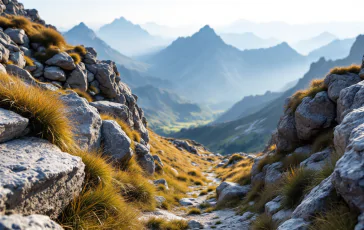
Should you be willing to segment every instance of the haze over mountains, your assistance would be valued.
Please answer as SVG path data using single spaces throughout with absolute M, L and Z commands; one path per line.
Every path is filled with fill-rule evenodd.
M 306 40 L 302 40 L 292 45 L 294 49 L 295 49 L 300 53 L 306 55 L 312 51 L 321 47 L 328 44 L 337 38 L 336 36 L 330 33 L 326 32 L 320 34 L 319 35 L 312 38 Z

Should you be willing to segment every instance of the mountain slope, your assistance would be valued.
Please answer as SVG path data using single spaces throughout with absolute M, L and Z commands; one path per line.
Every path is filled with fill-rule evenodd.
M 116 19 L 112 22 L 101 27 L 98 32 L 99 36 L 114 48 L 121 52 L 131 56 L 134 56 L 149 52 L 160 47 L 168 44 L 168 41 L 162 39 L 162 38 L 150 35 L 149 33 L 138 25 L 131 22 L 127 20 L 123 17 Z
M 157 76 L 163 79 L 167 79 L 176 83 L 178 93 L 193 101 L 202 102 L 214 102 L 223 101 L 228 98 L 231 100 L 238 100 L 243 96 L 260 93 L 281 88 L 281 85 L 297 79 L 306 71 L 307 65 L 307 59 L 289 47 L 287 43 L 283 43 L 271 48 L 264 49 L 240 51 L 236 48 L 226 44 L 223 41 L 215 32 L 212 28 L 206 26 L 190 37 L 183 37 L 179 38 L 166 48 L 158 53 L 149 57 L 144 61 L 152 65 L 148 71 L 153 76 Z M 276 81 L 277 77 L 281 81 Z
M 331 68 L 338 66 L 345 66 L 353 64 L 353 63 L 360 64 L 364 50 L 364 35 L 360 35 L 356 39 L 351 49 L 348 57 L 336 61 L 321 59 L 317 62 L 311 64 L 310 69 L 299 81 L 296 86 L 288 90 L 281 96 L 270 103 L 259 111 L 253 114 L 231 122 L 215 125 L 199 127 L 194 129 L 184 130 L 173 136 L 193 139 L 206 145 L 214 151 L 220 151 L 224 153 L 231 153 L 239 151 L 261 151 L 264 147 L 270 137 L 270 135 L 275 129 L 280 117 L 283 113 L 284 106 L 286 98 L 289 97 L 298 90 L 306 88 L 313 79 L 323 77 L 328 73 Z
M 307 54 L 312 51 L 321 47 L 328 44 L 334 40 L 337 39 L 336 36 L 330 33 L 326 32 L 320 34 L 319 35 L 309 39 L 297 42 L 296 44 L 293 44 L 293 47 L 299 52 L 306 55 Z
M 349 39 L 342 39 L 344 40 L 337 39 L 333 41 L 328 44 L 310 52 L 308 55 L 311 60 L 317 60 L 321 57 L 326 57 L 324 58 L 334 60 L 346 57 L 349 54 L 351 46 L 352 46 L 355 40 L 355 38 L 351 38 Z
M 170 128 L 177 129 L 187 127 L 197 122 L 208 121 L 212 119 L 212 112 L 208 108 L 186 101 L 176 94 L 163 89 L 157 88 L 151 85 L 148 85 L 133 89 L 133 93 L 138 96 L 138 101 L 144 111 L 149 123 L 149 127 L 158 133 L 164 134 L 169 132 Z
M 250 49 L 268 48 L 278 44 L 280 42 L 276 39 L 272 38 L 268 39 L 264 39 L 259 37 L 252 33 L 235 34 L 233 33 L 223 33 L 221 34 L 220 35 L 222 39 L 223 39 L 225 43 L 233 46 L 241 50 Z
M 65 33 L 64 32 L 64 36 L 69 43 L 75 45 L 79 44 L 83 44 L 87 46 L 95 48 L 98 54 L 98 58 L 105 60 L 112 60 L 121 65 L 129 69 L 133 70 L 142 71 L 146 71 L 147 65 L 143 63 L 135 61 L 112 48 L 102 40 L 98 38 L 94 31 L 87 27 L 84 23 L 80 23 L 80 24 L 74 27 L 70 30 Z

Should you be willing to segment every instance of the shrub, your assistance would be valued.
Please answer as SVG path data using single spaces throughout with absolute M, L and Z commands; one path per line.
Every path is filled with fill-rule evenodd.
M 79 55 L 81 54 L 75 53 L 70 53 L 69 55 L 71 56 L 75 64 L 79 64 L 82 60 L 81 56 Z
M 292 208 L 296 206 L 302 199 L 305 194 L 307 187 L 309 187 L 315 177 L 315 172 L 312 170 L 307 169 L 303 168 L 298 168 L 294 169 L 291 169 L 291 172 L 287 174 L 285 178 L 284 179 L 284 184 L 282 188 L 283 201 L 282 204 L 287 208 Z
M 154 197 L 155 197 L 155 188 L 153 184 L 149 183 L 147 179 L 138 174 L 119 171 L 114 178 L 114 185 L 127 202 L 131 202 L 134 203 L 143 210 L 152 210 L 155 208 L 156 204 Z
M 353 65 L 355 64 L 345 67 L 336 67 L 330 70 L 329 74 L 334 74 L 343 75 L 348 73 L 352 73 L 359 74 L 361 69 L 362 68 L 358 65 Z
M 196 177 L 201 177 L 202 175 L 200 174 L 202 173 L 196 170 L 192 170 L 188 172 L 188 175 Z
M 200 215 L 201 214 L 201 210 L 197 208 L 192 208 L 188 211 L 187 215 Z
M 25 55 L 24 58 L 26 62 L 26 66 L 35 66 L 34 61 L 29 57 Z
M 173 220 L 169 221 L 161 218 L 157 218 L 153 217 L 154 218 L 150 218 L 145 224 L 148 229 L 153 230 L 186 230 L 188 229 L 188 225 L 187 221 L 183 220 Z
M 87 51 L 85 47 L 80 45 L 74 47 L 74 51 L 83 56 L 87 54 Z
M 244 159 L 244 157 L 239 154 L 233 154 L 229 159 L 229 160 L 225 166 L 227 166 L 231 164 L 236 163 L 236 162 Z
M 76 88 L 75 89 L 71 89 L 79 95 L 77 96 L 79 96 L 86 99 L 88 102 L 92 102 L 93 100 L 93 99 L 90 94 L 86 92 Z
M 252 230 L 275 230 L 279 227 L 278 226 L 276 222 L 272 220 L 272 217 L 267 215 L 268 214 L 261 214 L 261 215 L 257 217 L 255 221 L 253 221 L 252 226 Z
M 43 46 L 47 48 L 51 46 L 56 46 L 60 48 L 64 48 L 68 45 L 67 44 L 63 36 L 57 31 L 51 28 L 45 28 L 45 27 L 37 31 L 39 33 L 32 34 L 28 34 L 29 38 L 32 43 L 39 43 L 43 45 Z
M 199 195 L 199 196 L 203 196 L 208 194 L 208 192 L 206 191 L 201 191 Z
M 308 89 L 302 90 L 297 91 L 296 93 L 292 95 L 287 105 L 286 110 L 291 109 L 291 112 L 295 112 L 297 108 L 302 101 L 304 97 L 309 97 L 313 98 L 319 92 L 327 90 L 327 89 L 324 84 L 324 79 L 316 79 L 311 81 L 310 86 Z
M 142 229 L 141 223 L 137 220 L 138 215 L 137 211 L 126 205 L 118 194 L 110 187 L 99 187 L 95 190 L 90 190 L 83 193 L 69 204 L 61 214 L 58 221 L 65 229 L 120 229 L 125 230 L 130 229 L 137 230 Z
M 58 96 L 58 95 L 53 92 L 43 90 L 35 86 L 26 86 L 20 79 L 4 74 L 0 74 L 0 103 L 1 107 L 11 110 L 29 119 L 31 128 L 34 134 L 46 139 L 58 146 L 64 151 L 72 153 L 76 147 L 72 130 L 72 124 L 67 115 L 65 106 Z

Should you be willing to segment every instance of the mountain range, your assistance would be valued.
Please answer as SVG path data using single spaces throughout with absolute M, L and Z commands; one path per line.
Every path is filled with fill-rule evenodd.
M 315 50 L 311 51 L 308 55 L 311 60 L 317 60 L 321 57 L 325 57 L 327 59 L 335 60 L 344 58 L 348 56 L 351 47 L 355 41 L 355 38 L 350 38 L 346 39 L 336 39 L 328 44 L 321 47 Z
M 152 76 L 156 76 L 160 78 L 174 82 L 176 87 L 176 92 L 192 101 L 199 102 L 218 102 L 228 99 L 238 101 L 241 97 L 256 93 L 263 93 L 269 90 L 275 90 L 280 89 L 282 85 L 298 78 L 307 70 L 309 61 L 305 56 L 299 54 L 286 43 L 282 43 L 270 48 L 250 50 L 242 51 L 230 45 L 227 45 L 215 32 L 211 27 L 205 26 L 196 33 L 189 37 L 181 37 L 176 40 L 169 46 L 153 55 L 151 55 L 141 60 L 151 65 L 147 72 Z
M 362 59 L 362 55 L 364 52 L 364 35 L 360 35 L 356 39 L 350 51 L 349 55 L 345 58 L 334 61 L 322 58 L 316 62 L 311 64 L 309 71 L 299 80 L 296 86 L 286 91 L 278 98 L 268 103 L 265 107 L 254 113 L 234 121 L 219 124 L 202 126 L 197 128 L 187 129 L 173 135 L 180 138 L 189 138 L 204 144 L 214 151 L 218 151 L 224 153 L 231 153 L 239 151 L 243 151 L 247 152 L 254 151 L 261 151 L 264 147 L 270 137 L 271 133 L 275 130 L 280 117 L 283 113 L 284 106 L 286 99 L 298 90 L 306 88 L 313 79 L 323 77 L 328 73 L 331 68 L 338 66 L 347 66 L 354 63 L 359 64 L 358 61 Z
M 227 33 L 219 34 L 225 43 L 233 46 L 241 50 L 252 49 L 266 48 L 274 46 L 280 43 L 280 41 L 274 38 L 269 38 L 267 39 L 261 38 L 250 32 L 246 32 L 246 33 L 239 34 L 231 33 Z
M 333 41 L 337 39 L 337 37 L 331 33 L 325 32 L 320 34 L 319 35 L 306 40 L 302 40 L 296 43 L 292 44 L 292 47 L 300 53 L 306 55 L 310 53 L 312 51 L 328 44 Z

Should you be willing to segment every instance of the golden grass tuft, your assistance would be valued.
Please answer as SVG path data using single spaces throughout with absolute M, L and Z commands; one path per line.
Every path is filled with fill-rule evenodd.
M 150 182 L 139 173 L 132 173 L 120 171 L 114 176 L 114 185 L 127 202 L 133 203 L 139 208 L 144 211 L 149 211 L 154 210 L 156 206 L 156 202 L 154 198 L 156 193 L 154 184 L 148 183 Z
M 46 52 L 39 52 L 35 53 L 34 58 L 43 63 L 47 61 L 47 60 L 51 58 L 55 55 L 61 52 L 61 50 L 57 47 L 53 46 L 49 46 L 45 51 Z
M 288 104 L 287 105 L 286 110 L 291 109 L 292 112 L 295 112 L 300 103 L 302 102 L 303 98 L 308 97 L 314 98 L 313 97 L 318 93 L 327 90 L 326 86 L 324 84 L 324 79 L 316 79 L 311 81 L 310 86 L 309 88 L 304 90 L 300 90 L 293 94 L 289 100 Z
M 26 66 L 35 66 L 34 61 L 29 57 L 25 55 L 24 58 L 26 62 Z
M 349 73 L 352 73 L 359 74 L 360 70 L 361 70 L 361 66 L 359 65 L 354 65 L 354 64 L 349 66 L 343 67 L 336 67 L 330 70 L 329 74 L 333 74 L 342 75 Z
M 89 89 L 88 90 L 96 94 L 99 94 L 100 92 L 100 90 L 94 86 L 89 86 Z
M 78 197 L 73 200 L 65 209 L 61 214 L 58 221 L 65 229 L 110 229 L 133 230 L 137 230 L 142 229 L 142 225 L 138 220 L 139 215 L 138 211 L 127 205 L 112 187 L 98 187 L 97 189 L 85 191 Z
M 83 56 L 85 56 L 87 53 L 87 51 L 85 47 L 80 45 L 74 47 L 74 51 Z
M 33 34 L 31 33 L 28 35 L 31 42 L 35 43 L 39 43 L 43 45 L 43 46 L 47 48 L 51 46 L 56 46 L 61 48 L 65 48 L 67 45 L 67 43 L 63 36 L 57 31 L 51 28 L 45 28 L 45 27 L 37 31 L 37 33 Z
M 157 218 L 153 217 L 155 218 L 150 218 L 145 224 L 146 227 L 151 230 L 186 230 L 188 229 L 188 225 L 187 221 L 183 220 L 173 220 L 169 221 L 161 218 Z
M 88 102 L 93 102 L 93 98 L 92 97 L 89 93 L 76 88 L 73 88 L 75 89 L 71 89 L 79 95 L 77 96 L 79 96 L 86 99 Z
M 257 217 L 256 220 L 253 221 L 251 230 L 275 230 L 278 228 L 278 224 L 273 221 L 272 217 L 264 213 Z
M 70 53 L 69 55 L 71 56 L 75 64 L 79 64 L 82 60 L 81 56 L 79 55 L 81 54 L 75 53 Z
M 287 208 L 292 208 L 296 206 L 303 198 L 308 187 L 310 187 L 310 186 L 312 182 L 315 177 L 315 171 L 304 168 L 298 168 L 294 169 L 290 169 L 292 170 L 287 174 L 286 175 L 284 179 L 284 183 L 282 188 L 282 192 L 283 198 L 282 205 Z
M 67 117 L 65 105 L 54 92 L 46 91 L 35 86 L 26 86 L 19 78 L 7 75 L 8 74 L 0 74 L 0 103 L 1 107 L 11 110 L 29 119 L 32 131 L 37 135 L 48 140 L 59 147 L 64 151 L 72 153 L 76 147 L 72 130 L 72 125 Z
M 188 210 L 187 215 L 200 215 L 201 214 L 201 210 L 197 208 L 192 208 Z
M 225 166 L 227 166 L 231 164 L 235 164 L 235 163 L 244 159 L 244 157 L 239 154 L 233 154 L 229 159 L 229 160 L 226 164 Z
M 308 154 L 297 153 L 293 153 L 289 155 L 288 155 L 281 160 L 281 161 L 283 164 L 282 169 L 283 167 L 283 171 L 289 170 L 290 168 L 294 168 L 300 165 L 300 163 L 307 159 L 310 155 Z

